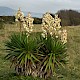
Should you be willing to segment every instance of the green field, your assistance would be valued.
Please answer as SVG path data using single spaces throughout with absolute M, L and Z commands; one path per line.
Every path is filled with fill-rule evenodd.
M 67 29 L 68 33 L 68 41 L 67 45 L 68 44 L 67 46 L 68 50 L 67 49 L 68 58 L 67 56 L 68 62 L 68 63 L 65 68 L 66 69 L 63 69 L 60 71 L 61 75 L 59 76 L 59 80 L 80 80 L 80 26 L 66 26 L 68 27 L 63 27 Z M 30 77 L 27 77 L 27 79 L 22 79 L 24 78 L 20 76 L 16 76 L 13 66 L 11 69 L 10 67 L 11 63 L 8 61 L 4 59 L 4 58 L 7 53 L 1 49 L 4 49 L 5 48 L 4 43 L 8 38 L 8 36 L 14 32 L 20 31 L 19 30 L 19 29 L 16 24 L 13 25 L 9 24 L 5 24 L 4 27 L 4 29 L 1 29 L 0 32 L 0 80 L 34 80 L 34 79 Z M 41 25 L 35 25 L 34 28 L 34 32 L 41 32 Z M 41 80 L 43 79 L 39 79 L 37 77 L 35 80 Z M 52 80 L 51 79 L 48 79 L 48 80 Z M 54 80 L 56 79 L 52 79 L 53 80 Z M 23 28 L 22 30 L 24 30 Z

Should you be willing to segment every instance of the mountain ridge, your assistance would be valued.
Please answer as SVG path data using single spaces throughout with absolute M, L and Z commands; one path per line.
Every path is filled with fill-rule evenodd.
M 0 16 L 14 16 L 16 14 L 17 10 L 7 7 L 3 6 L 0 6 Z M 33 17 L 42 18 L 43 14 L 43 13 L 30 12 L 32 16 Z M 29 13 L 25 11 L 22 11 L 26 17 L 27 14 Z M 80 13 L 80 10 L 74 10 L 77 11 Z
M 0 16 L 14 16 L 16 13 L 18 11 L 11 8 L 3 6 L 0 6 Z M 30 12 L 32 16 L 33 17 L 37 17 L 41 18 L 43 14 L 43 13 Z M 29 13 L 25 11 L 22 11 L 26 17 L 27 14 Z

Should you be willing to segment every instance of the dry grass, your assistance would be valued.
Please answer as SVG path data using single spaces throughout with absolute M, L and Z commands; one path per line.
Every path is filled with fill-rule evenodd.
M 68 33 L 68 46 L 67 44 L 68 48 L 68 52 L 67 50 L 68 58 L 67 59 L 69 60 L 67 66 L 66 64 L 66 69 L 61 70 L 61 71 L 62 76 L 61 74 L 62 77 L 58 79 L 60 80 L 80 80 L 80 26 L 70 26 L 66 27 L 63 27 L 67 29 Z M 14 75 L 11 77 L 11 75 L 14 71 L 14 70 L 12 67 L 11 69 L 9 68 L 10 64 L 10 62 L 5 60 L 4 57 L 7 53 L 1 50 L 0 51 L 0 80 L 20 80 L 18 79 L 17 78 L 17 77 L 13 79 L 12 78 Z M 8 39 L 8 36 L 14 32 L 20 31 L 19 30 L 19 26 L 18 28 L 16 24 L 13 25 L 7 24 L 6 23 L 5 28 L 6 29 L 0 30 L 0 48 L 4 48 L 4 41 Z M 37 32 L 35 31 L 41 32 L 41 25 L 35 25 L 34 28 L 34 32 Z M 31 80 L 29 79 L 28 79 L 26 80 Z M 24 30 L 23 28 L 22 30 Z M 36 80 L 38 80 L 37 78 Z

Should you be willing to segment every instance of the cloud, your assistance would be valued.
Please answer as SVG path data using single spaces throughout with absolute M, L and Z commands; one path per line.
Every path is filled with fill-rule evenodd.
M 19 9 L 17 8 L 21 7 L 21 9 L 25 11 L 38 12 L 43 13 L 47 11 L 54 12 L 58 11 L 56 10 L 65 9 L 78 9 L 76 10 L 80 9 L 79 6 L 80 8 L 80 0 L 0 0 L 0 6 L 5 6 L 15 9 Z

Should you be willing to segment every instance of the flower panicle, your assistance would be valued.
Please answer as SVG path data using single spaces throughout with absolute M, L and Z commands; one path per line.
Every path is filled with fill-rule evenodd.
M 67 42 L 67 31 L 65 30 L 61 30 L 61 24 L 60 26 L 61 20 L 56 13 L 54 19 L 50 14 L 48 11 L 47 13 L 43 15 L 42 24 L 42 31 L 43 31 L 42 35 L 44 38 L 47 37 L 47 33 L 49 33 L 53 38 L 54 34 L 56 38 L 60 37 L 62 42 L 65 43 Z
M 63 44 L 67 43 L 67 30 L 65 29 L 63 29 L 61 35 L 61 40 L 63 43 Z
M 15 21 L 22 21 L 20 22 L 24 21 L 24 14 L 21 10 L 20 7 L 17 13 L 16 12 L 15 19 L 16 17 Z
M 33 28 L 31 27 L 35 26 L 33 24 L 34 19 L 32 18 L 30 13 L 29 12 L 27 17 L 26 15 L 24 22 L 23 21 L 23 26 L 26 31 L 28 35 L 33 31 Z
M 31 16 L 30 11 L 26 17 L 25 18 L 23 13 L 20 9 L 20 7 L 17 13 L 16 12 L 15 19 L 16 17 L 15 21 L 20 22 L 25 30 L 27 35 L 29 36 L 29 35 L 33 30 L 32 26 L 33 27 L 34 26 L 33 23 L 34 20 Z

